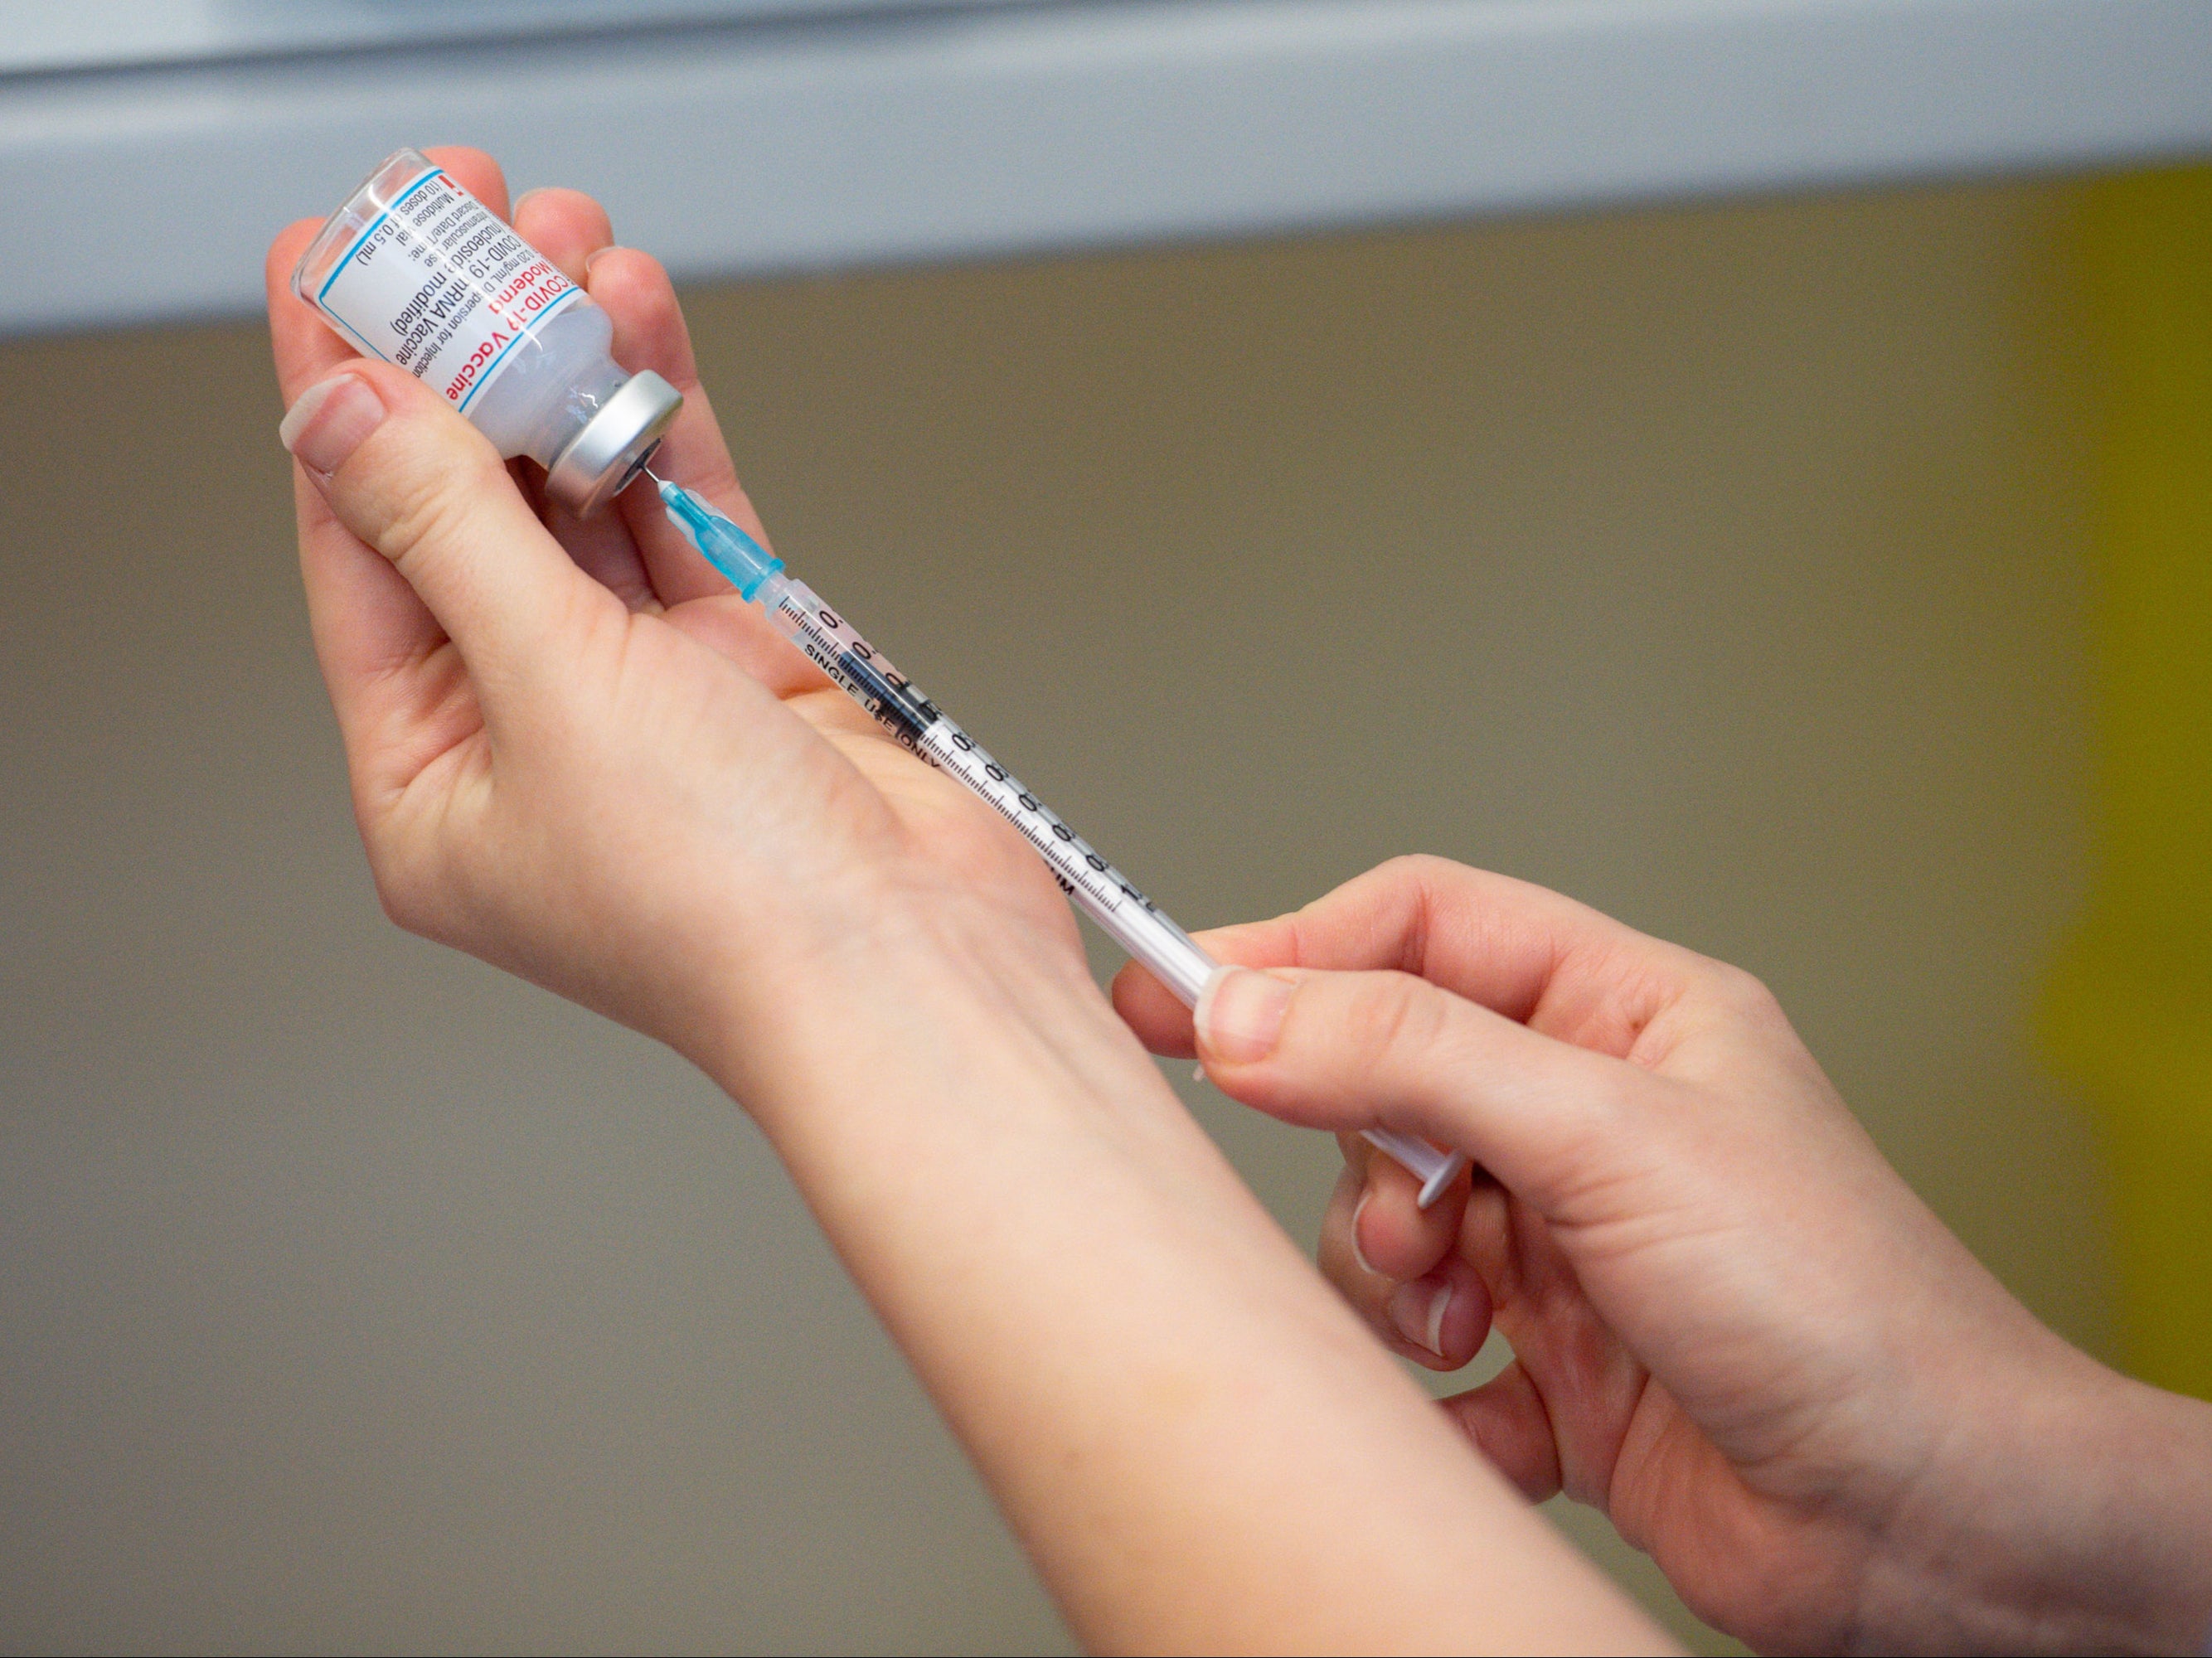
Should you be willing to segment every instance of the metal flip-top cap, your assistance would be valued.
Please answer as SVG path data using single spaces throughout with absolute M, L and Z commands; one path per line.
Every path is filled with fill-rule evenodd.
M 620 386 L 555 459 L 548 470 L 547 493 L 583 516 L 592 513 L 626 484 L 647 461 L 682 406 L 682 397 L 665 379 L 648 370 L 636 374 Z

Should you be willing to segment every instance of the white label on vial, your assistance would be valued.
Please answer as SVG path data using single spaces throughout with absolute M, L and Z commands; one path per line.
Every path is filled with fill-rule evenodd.
M 439 169 L 433 168 L 409 185 L 350 246 L 315 295 L 319 305 L 367 352 L 407 369 L 463 411 L 503 371 L 517 343 L 580 293 L 552 264 Z

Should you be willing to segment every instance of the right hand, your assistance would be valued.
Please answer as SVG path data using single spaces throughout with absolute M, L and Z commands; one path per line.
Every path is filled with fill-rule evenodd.
M 1962 1247 L 1881 1158 L 1761 985 L 1745 973 L 1643 935 L 1556 894 L 1430 858 L 1389 863 L 1290 916 L 1203 936 L 1221 960 L 1273 970 L 1222 975 L 1192 1017 L 1138 969 L 1115 984 L 1121 1013 L 1156 1052 L 1203 1054 L 1209 1077 L 1230 1096 L 1289 1121 L 1342 1134 L 1348 1163 L 1323 1225 L 1322 1267 L 1395 1351 L 1441 1371 L 1467 1364 L 1495 1323 L 1516 1356 L 1496 1379 L 1443 1405 L 1465 1433 L 1533 1501 L 1562 1491 L 1604 1509 L 1705 1619 L 1760 1647 L 2167 1645 L 2197 1650 L 2207 1625 L 2205 1550 L 2149 1546 L 2112 1514 L 2172 1485 L 2178 1524 L 2212 1533 L 2212 1412 L 2114 1376 L 2044 1329 Z M 1479 1172 L 1423 1212 L 1411 1176 L 1356 1139 L 1381 1126 L 1467 1151 Z

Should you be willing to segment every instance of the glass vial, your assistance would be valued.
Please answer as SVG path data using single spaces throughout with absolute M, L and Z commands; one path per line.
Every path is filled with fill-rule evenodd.
M 290 286 L 356 348 L 404 368 L 441 392 L 508 458 L 526 454 L 547 468 L 547 494 L 580 513 L 589 513 L 625 486 L 647 463 L 681 406 L 681 396 L 657 374 L 627 374 L 609 355 L 612 319 L 552 264 L 423 155 L 404 149 L 386 160 L 322 228 L 295 268 Z

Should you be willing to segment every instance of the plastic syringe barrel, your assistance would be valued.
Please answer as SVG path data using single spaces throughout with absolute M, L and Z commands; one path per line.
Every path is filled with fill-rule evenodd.
M 865 708 L 896 739 L 927 762 L 953 775 L 1000 814 L 1042 858 L 1068 896 L 1122 947 L 1160 977 L 1187 1004 L 1193 1003 L 1218 966 L 1139 890 L 941 710 L 805 584 L 779 573 L 764 578 L 757 595 L 774 625 Z
M 1184 1003 L 1193 1006 L 1220 965 L 943 712 L 806 585 L 784 574 L 782 562 L 695 494 L 664 482 L 659 488 L 672 521 L 700 551 L 737 586 L 743 598 L 762 604 L 773 624 L 902 744 L 928 763 L 951 774 L 998 811 L 1036 851 L 1072 901 Z M 1376 1128 L 1363 1136 L 1421 1179 L 1420 1205 L 1425 1207 L 1447 1188 L 1467 1159 L 1418 1139 Z

